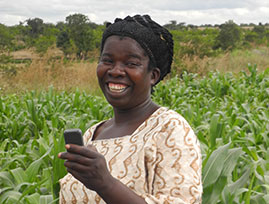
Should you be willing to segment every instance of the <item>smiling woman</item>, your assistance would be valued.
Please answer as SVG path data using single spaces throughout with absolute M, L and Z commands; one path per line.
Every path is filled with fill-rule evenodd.
M 69 173 L 61 180 L 60 203 L 107 203 L 111 204 L 134 203 L 201 203 L 202 186 L 201 179 L 201 156 L 199 143 L 193 131 L 185 119 L 177 113 L 164 107 L 160 107 L 151 100 L 151 89 L 170 72 L 173 55 L 173 42 L 171 34 L 164 28 L 155 22 L 147 15 L 143 16 L 137 15 L 133 17 L 128 16 L 124 19 L 116 19 L 113 24 L 109 24 L 103 35 L 100 60 L 97 69 L 98 81 L 104 95 L 113 108 L 115 116 L 109 120 L 103 121 L 89 128 L 84 135 L 84 142 L 87 146 L 79 146 L 72 144 L 66 145 L 67 152 L 59 153 L 59 158 L 66 160 L 64 164 Z
M 110 104 L 114 107 L 118 107 L 122 109 L 134 107 L 150 99 L 150 92 L 151 88 L 157 81 L 159 79 L 160 73 L 159 69 L 148 70 L 149 58 L 139 44 L 134 40 L 132 38 L 126 37 L 123 38 L 115 35 L 108 37 L 104 46 L 101 56 L 100 62 L 97 68 L 97 74 L 99 81 L 100 86 L 106 98 Z

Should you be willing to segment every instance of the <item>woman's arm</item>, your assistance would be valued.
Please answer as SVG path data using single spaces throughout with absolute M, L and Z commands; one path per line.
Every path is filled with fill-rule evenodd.
M 201 173 L 202 161 L 199 142 L 191 128 L 183 118 L 179 117 L 172 112 L 162 125 L 162 128 L 154 134 L 153 140 L 156 141 L 156 158 L 152 161 L 146 164 L 149 172 L 153 172 L 154 176 L 148 180 L 148 186 L 150 186 L 149 194 L 143 196 L 147 203 L 162 203 L 185 204 L 200 204 L 202 201 L 202 190 Z
M 59 153 L 58 158 L 66 160 L 64 164 L 66 167 L 68 172 L 85 185 L 88 189 L 96 191 L 99 195 L 106 203 L 111 204 L 127 204 L 146 204 L 145 200 L 119 181 L 112 176 L 109 172 L 107 168 L 105 159 L 94 147 L 90 145 L 87 147 L 77 146 L 79 145 L 68 144 L 70 145 L 66 145 L 67 152 Z

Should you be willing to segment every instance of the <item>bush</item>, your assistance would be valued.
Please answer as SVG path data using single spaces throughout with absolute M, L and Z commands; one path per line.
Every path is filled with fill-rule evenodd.
M 41 36 L 36 40 L 35 41 L 34 45 L 35 47 L 37 52 L 41 53 L 45 53 L 49 47 L 53 45 L 56 41 L 56 40 L 55 36 Z
M 222 50 L 231 50 L 239 46 L 241 42 L 241 35 L 242 35 L 240 27 L 232 21 L 231 20 L 221 25 L 220 28 L 221 29 L 216 39 L 216 44 L 215 48 L 222 48 Z

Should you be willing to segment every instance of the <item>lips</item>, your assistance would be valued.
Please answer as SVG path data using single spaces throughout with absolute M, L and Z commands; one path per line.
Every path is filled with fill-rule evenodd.
M 121 93 L 125 91 L 127 87 L 127 85 L 115 83 L 110 83 L 112 82 L 108 83 L 108 89 L 112 92 L 117 93 Z

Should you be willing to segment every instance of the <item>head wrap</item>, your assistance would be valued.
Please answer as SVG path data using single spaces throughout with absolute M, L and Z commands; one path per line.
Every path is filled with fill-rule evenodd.
M 116 18 L 113 24 L 107 22 L 107 27 L 103 34 L 101 46 L 101 53 L 103 49 L 105 41 L 109 36 L 115 35 L 129 37 L 137 41 L 140 45 L 145 51 L 149 57 L 153 66 L 159 68 L 161 73 L 159 81 L 156 84 L 166 76 L 170 71 L 173 58 L 173 41 L 171 33 L 166 29 L 155 22 L 147 15 L 136 15 L 133 17 L 128 16 L 123 19 Z

